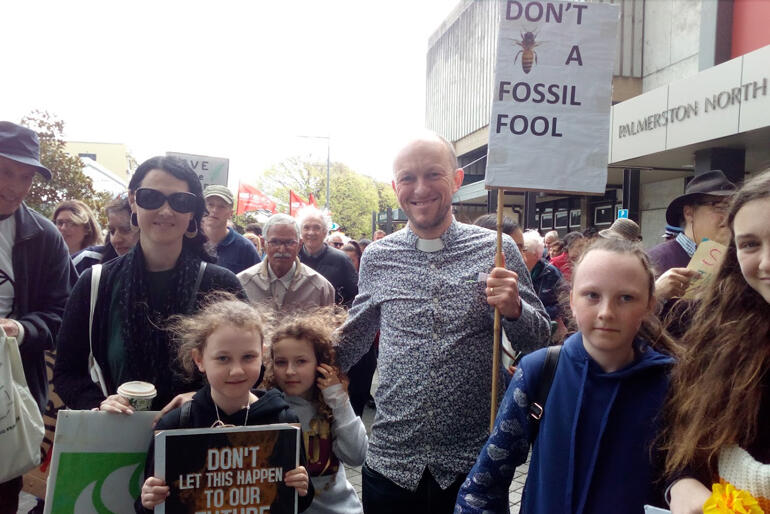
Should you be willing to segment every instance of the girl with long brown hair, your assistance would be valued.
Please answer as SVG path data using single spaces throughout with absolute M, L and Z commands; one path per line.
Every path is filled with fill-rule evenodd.
M 770 368 L 770 212 L 770 169 L 746 183 L 733 198 L 727 221 L 732 233 L 725 260 L 716 276 L 708 285 L 695 311 L 691 326 L 683 337 L 682 352 L 673 372 L 671 393 L 666 405 L 666 427 L 662 437 L 662 448 L 667 451 L 666 472 L 671 482 L 671 509 L 674 514 L 702 512 L 703 503 L 710 496 L 709 485 L 721 480 L 731 483 L 737 488 L 747 490 L 755 497 L 766 512 L 770 509 Z

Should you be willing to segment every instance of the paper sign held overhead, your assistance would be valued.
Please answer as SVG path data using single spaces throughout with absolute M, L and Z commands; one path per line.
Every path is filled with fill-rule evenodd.
M 507 0 L 502 3 L 485 182 L 485 187 L 517 190 L 586 193 L 604 193 L 606 184 L 612 79 L 620 8 L 607 4 L 537 0 Z

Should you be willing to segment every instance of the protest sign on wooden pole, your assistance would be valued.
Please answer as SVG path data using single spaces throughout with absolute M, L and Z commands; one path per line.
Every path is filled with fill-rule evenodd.
M 502 0 L 497 49 L 494 88 L 490 122 L 485 185 L 486 189 L 498 189 L 496 267 L 502 262 L 501 237 L 503 190 L 563 193 L 604 194 L 606 188 L 612 81 L 620 9 L 616 5 L 546 0 Z M 501 322 L 496 308 L 492 376 L 491 427 L 496 416 Z

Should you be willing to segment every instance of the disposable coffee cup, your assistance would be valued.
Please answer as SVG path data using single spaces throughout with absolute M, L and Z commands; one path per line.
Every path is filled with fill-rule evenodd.
M 153 399 L 157 396 L 157 392 L 153 384 L 141 381 L 130 381 L 119 386 L 117 393 L 122 397 L 127 399 L 134 410 L 139 411 L 150 411 Z

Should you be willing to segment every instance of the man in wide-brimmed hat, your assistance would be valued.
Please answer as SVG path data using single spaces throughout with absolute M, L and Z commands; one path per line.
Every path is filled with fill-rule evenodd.
M 30 190 L 37 173 L 47 180 L 51 179 L 51 172 L 40 161 L 38 134 L 28 128 L 9 122 L 0 122 L 0 326 L 7 336 L 16 338 L 19 347 L 23 368 L 30 391 L 42 413 L 47 402 L 48 384 L 43 351 L 53 349 L 66 301 L 77 278 L 77 273 L 70 259 L 67 247 L 60 233 L 50 221 L 25 205 L 23 201 Z M 15 513 L 18 507 L 18 497 L 22 487 L 22 476 L 0 484 L 0 514 Z
M 699 243 L 705 239 L 727 244 L 730 236 L 729 228 L 726 223 L 726 216 L 730 199 L 737 187 L 719 170 L 713 170 L 696 176 L 687 186 L 684 194 L 677 197 L 669 204 L 666 213 L 666 220 L 669 225 L 682 227 L 683 231 L 674 238 L 652 248 L 648 253 L 659 277 L 656 282 L 656 297 L 665 300 L 681 296 L 698 273 L 686 268 Z

